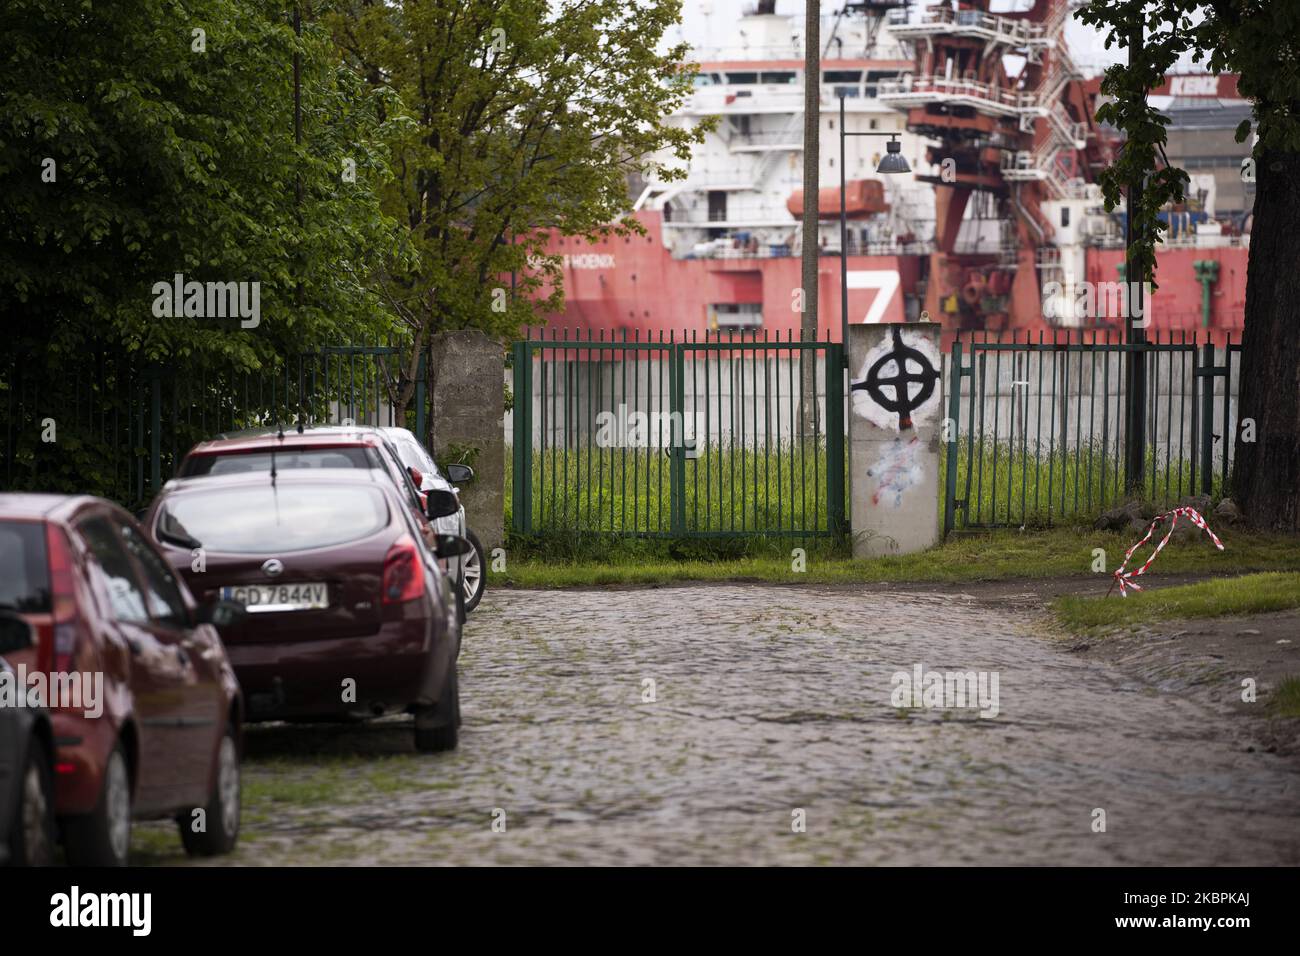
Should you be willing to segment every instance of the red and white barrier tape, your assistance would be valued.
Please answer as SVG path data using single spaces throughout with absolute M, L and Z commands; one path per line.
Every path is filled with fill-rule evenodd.
M 1119 567 L 1114 573 L 1115 582 L 1119 585 L 1121 597 L 1126 597 L 1128 588 L 1138 591 L 1143 590 L 1133 579 L 1144 574 L 1170 539 L 1176 527 L 1179 516 L 1186 516 L 1191 523 L 1207 533 L 1217 549 L 1224 550 L 1224 546 L 1197 511 L 1190 507 L 1178 507 L 1167 513 L 1157 516 L 1151 523 L 1144 537 L 1129 549 Z M 1131 571 L 1124 570 L 1133 553 L 1151 538 L 1156 527 L 1166 519 L 1171 519 L 1169 529 L 1146 562 L 1141 567 Z

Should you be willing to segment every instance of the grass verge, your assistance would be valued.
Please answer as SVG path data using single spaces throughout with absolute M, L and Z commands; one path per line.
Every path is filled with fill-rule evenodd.
M 839 555 L 808 550 L 802 571 L 791 548 L 781 553 L 764 553 L 709 559 L 653 553 L 606 553 L 594 558 L 559 560 L 554 556 L 507 558 L 507 570 L 489 573 L 489 587 L 547 588 L 654 585 L 688 582 L 741 581 L 817 584 L 865 582 L 968 582 L 1090 574 L 1096 558 L 1094 549 L 1103 548 L 1105 569 L 1112 572 L 1133 540 L 1131 535 L 1069 528 L 1030 533 L 1007 531 L 958 538 L 921 554 L 856 561 Z M 1224 539 L 1226 551 L 1220 553 L 1203 537 L 1167 547 L 1147 579 L 1156 581 L 1161 573 L 1271 571 L 1300 572 L 1300 541 L 1293 536 L 1229 533 Z
M 756 530 L 794 535 L 801 531 L 828 531 L 828 452 L 825 438 L 765 443 L 751 435 L 747 445 L 742 431 L 740 444 L 714 442 L 700 447 L 697 457 L 685 463 L 681 493 L 681 518 L 692 531 L 723 534 Z M 1128 499 L 1113 451 L 1099 442 L 1051 444 L 1045 439 L 1040 443 L 982 440 L 957 442 L 957 489 L 972 524 L 1041 529 L 1064 523 L 1089 524 L 1098 514 Z M 592 444 L 534 449 L 530 460 L 531 524 L 545 549 L 571 535 L 660 534 L 671 531 L 673 502 L 671 464 L 659 436 L 651 436 L 654 448 L 599 447 Z M 1149 476 L 1138 498 L 1161 510 L 1191 491 L 1191 461 L 1161 458 L 1154 449 L 1149 452 L 1144 473 Z M 505 525 L 512 527 L 514 505 L 513 447 L 507 445 L 505 475 Z M 946 488 L 947 454 L 939 457 L 939 488 Z M 1216 476 L 1211 496 L 1216 502 L 1223 491 Z M 935 504 L 942 516 L 942 495 Z
M 1053 612 L 1060 623 L 1073 632 L 1143 623 L 1170 618 L 1197 618 L 1270 612 L 1300 607 L 1300 572 L 1270 572 L 1220 579 L 1132 594 L 1124 600 L 1065 596 L 1053 600 Z
M 1291 676 L 1283 679 L 1274 693 L 1272 699 L 1273 713 L 1278 716 L 1292 718 L 1300 718 L 1300 677 Z

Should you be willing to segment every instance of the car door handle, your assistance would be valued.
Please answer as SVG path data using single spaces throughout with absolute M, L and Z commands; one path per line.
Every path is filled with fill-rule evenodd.
M 138 657 L 142 652 L 142 642 L 137 638 L 129 635 L 125 637 L 125 641 L 130 651 L 132 657 Z

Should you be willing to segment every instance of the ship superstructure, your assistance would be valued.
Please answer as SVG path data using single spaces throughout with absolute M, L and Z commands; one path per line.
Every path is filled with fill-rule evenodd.
M 989 1 L 924 7 L 895 0 L 850 3 L 823 20 L 821 77 L 820 330 L 839 337 L 840 178 L 846 181 L 849 322 L 936 320 L 951 329 L 1122 327 L 1124 316 L 1075 306 L 1074 290 L 1082 283 L 1112 285 L 1123 279 L 1123 210 L 1106 214 L 1094 179 L 1120 144 L 1115 132 L 1095 124 L 1099 81 L 1085 76 L 1066 48 L 1063 28 L 1073 6 L 1068 0 L 1034 0 L 1011 12 L 991 13 Z M 799 20 L 775 13 L 774 0 L 762 0 L 715 46 L 698 48 L 699 72 L 693 96 L 669 122 L 687 124 L 718 118 L 678 179 L 640 183 L 629 205 L 648 235 L 597 242 L 556 239 L 550 250 L 564 257 L 566 310 L 549 322 L 556 329 L 652 336 L 664 330 L 758 331 L 797 336 L 802 166 L 804 59 Z M 1154 326 L 1239 328 L 1244 299 L 1246 248 L 1239 224 L 1215 221 L 1216 176 L 1194 169 L 1189 203 L 1167 213 L 1172 228 L 1159 256 L 1159 288 L 1151 302 Z M 1233 91 L 1206 83 L 1226 78 L 1171 78 L 1172 107 L 1197 97 L 1221 110 L 1243 108 Z M 841 104 L 846 132 L 896 132 L 911 174 L 877 174 L 886 137 L 848 136 L 843 171 L 838 168 Z

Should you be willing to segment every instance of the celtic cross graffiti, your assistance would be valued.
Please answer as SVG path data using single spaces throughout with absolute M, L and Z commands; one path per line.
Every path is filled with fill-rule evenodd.
M 892 330 L 893 348 L 873 363 L 863 380 L 851 384 L 851 390 L 865 390 L 873 401 L 888 411 L 898 413 L 900 429 L 912 427 L 911 414 L 932 397 L 939 374 L 925 354 L 903 342 L 898 327 Z M 892 375 L 885 375 L 883 370 L 892 361 L 897 371 Z M 910 386 L 915 382 L 920 387 L 913 396 Z M 916 372 L 907 366 L 910 361 L 920 367 Z M 893 398 L 886 397 L 886 388 L 893 389 Z

